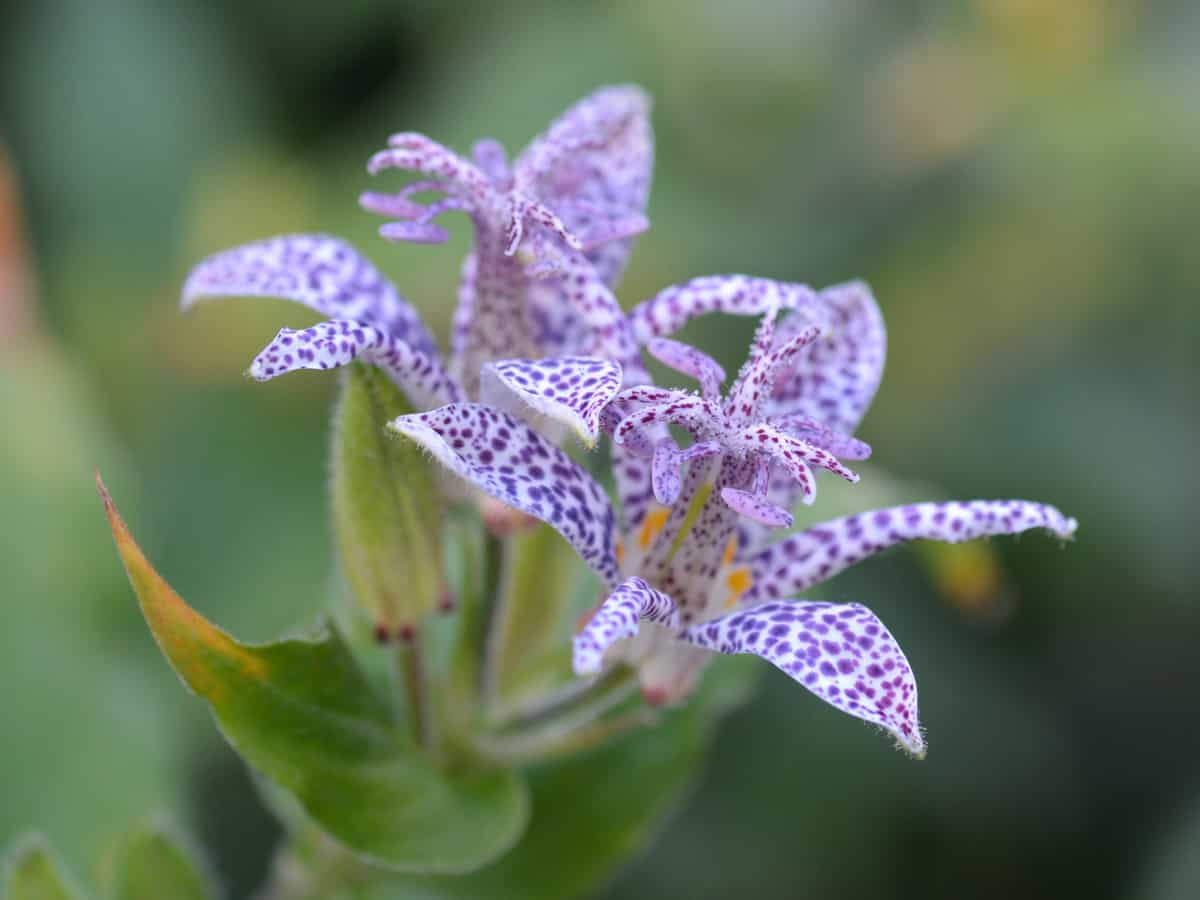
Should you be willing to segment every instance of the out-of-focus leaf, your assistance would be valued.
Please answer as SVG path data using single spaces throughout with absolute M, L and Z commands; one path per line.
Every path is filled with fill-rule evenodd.
M 2 882 L 2 900 L 80 900 L 82 895 L 54 853 L 40 836 L 29 836 L 17 841 L 10 850 L 5 861 Z
M 413 410 L 393 383 L 377 369 L 356 363 L 345 372 L 340 403 L 334 418 L 332 491 L 335 526 L 342 563 L 356 601 L 364 608 L 379 636 L 386 639 L 419 625 L 445 595 L 441 542 L 442 503 L 430 460 L 416 444 L 391 438 L 384 429 L 388 422 Z
M 208 701 L 226 738 L 251 765 L 294 795 L 314 821 L 361 858 L 388 868 L 414 872 L 466 872 L 485 864 L 509 848 L 522 833 L 529 814 L 525 784 L 511 771 L 443 773 L 420 754 L 394 722 L 385 704 L 373 693 L 337 632 L 325 630 L 313 639 L 291 639 L 263 645 L 242 645 L 200 616 L 175 593 L 145 559 L 97 477 L 116 543 L 148 623 L 165 656 L 188 686 Z
M 575 553 L 552 528 L 540 526 L 512 535 L 506 540 L 502 590 L 499 604 L 504 616 L 488 650 L 498 711 L 502 711 L 531 693 L 548 688 L 565 677 L 571 677 L 569 659 L 571 617 L 569 613 L 573 584 L 588 583 L 588 574 Z
M 112 862 L 110 894 L 113 900 L 211 900 L 219 894 L 197 850 L 179 837 L 171 827 L 159 822 L 145 822 L 134 827 L 123 839 Z
M 760 667 L 733 666 L 715 666 L 689 705 L 666 715 L 660 724 L 633 733 L 591 753 L 530 769 L 529 778 L 533 793 L 533 816 L 528 831 L 516 847 L 491 865 L 464 877 L 394 879 L 378 885 L 368 896 L 373 900 L 487 900 L 520 897 L 524 900 L 557 900 L 588 895 L 633 855 L 645 848 L 698 776 L 718 717 L 746 699 Z

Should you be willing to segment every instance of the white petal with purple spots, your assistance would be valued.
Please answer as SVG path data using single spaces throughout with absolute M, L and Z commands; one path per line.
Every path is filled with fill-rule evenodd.
M 194 267 L 183 287 L 181 304 L 185 310 L 200 300 L 222 296 L 251 296 L 274 297 L 296 301 L 329 317 L 356 321 L 375 326 L 427 356 L 437 356 L 436 343 L 412 307 L 364 256 L 343 240 L 318 234 L 281 236 L 248 244 L 210 256 Z
M 774 393 L 767 410 L 773 415 L 807 414 L 832 429 L 849 435 L 855 431 L 867 411 L 880 383 L 886 356 L 886 331 L 880 310 L 868 286 L 860 281 L 823 289 L 819 296 L 820 309 L 828 327 L 823 328 L 821 337 L 789 364 L 786 373 L 777 379 Z M 803 326 L 803 319 L 793 317 L 782 324 L 776 336 L 777 345 L 791 338 L 794 330 Z
M 918 539 L 958 542 L 995 535 L 1013 534 L 1040 527 L 1065 540 L 1073 536 L 1077 523 L 1052 506 L 1017 500 L 909 504 L 835 519 L 802 531 L 766 548 L 748 561 L 755 583 L 744 599 L 748 602 L 792 596 L 895 544 Z
M 382 368 L 418 409 L 427 409 L 462 399 L 459 387 L 442 369 L 438 360 L 415 350 L 406 343 L 366 323 L 342 320 L 330 320 L 302 330 L 283 328 L 251 364 L 249 374 L 258 381 L 266 381 L 292 371 L 303 369 L 326 370 L 344 366 L 357 359 Z
M 652 588 L 641 578 L 634 577 L 625 581 L 604 600 L 574 640 L 573 655 L 573 668 L 577 675 L 589 675 L 600 671 L 605 651 L 619 640 L 633 637 L 638 633 L 640 620 L 677 628 L 679 620 L 678 611 L 670 597 Z
M 850 715 L 882 727 L 896 738 L 902 748 L 916 757 L 924 757 L 926 747 L 919 723 L 917 689 L 910 665 L 892 635 L 870 610 L 858 604 L 842 605 L 797 601 L 768 603 L 687 628 L 680 635 L 681 640 L 724 654 L 750 653 L 766 659 L 827 703 Z
M 692 319 L 701 315 L 716 312 L 739 315 L 759 315 L 771 309 L 794 309 L 816 305 L 816 293 L 806 285 L 740 275 L 700 277 L 665 289 L 654 297 L 638 305 L 630 314 L 631 327 L 637 341 L 643 345 L 653 337 L 674 334 Z
M 593 446 L 599 436 L 601 412 L 621 388 L 622 370 L 616 362 L 589 357 L 566 357 L 534 361 L 528 360 L 505 360 L 484 366 L 481 381 L 481 399 L 519 415 L 528 410 L 547 419 L 570 426 L 588 446 Z
M 569 541 L 582 558 L 610 588 L 620 580 L 615 552 L 615 515 L 605 492 L 575 461 L 520 420 L 499 409 L 482 404 L 455 403 L 430 412 L 400 417 L 388 426 L 423 446 L 447 467 L 488 494 L 551 525 Z

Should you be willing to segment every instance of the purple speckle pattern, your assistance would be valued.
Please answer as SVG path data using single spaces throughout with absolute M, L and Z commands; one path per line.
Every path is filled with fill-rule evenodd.
M 881 727 L 893 735 L 904 750 L 920 759 L 927 750 L 919 722 L 917 689 L 913 671 L 896 641 L 876 615 L 861 605 L 797 601 L 767 603 L 684 629 L 679 636 L 682 641 L 724 654 L 748 653 L 763 657 L 820 698 L 845 713 Z
M 388 149 L 374 155 L 367 166 L 371 175 L 395 168 L 426 176 L 395 194 L 365 193 L 359 200 L 365 209 L 395 218 L 379 230 L 386 239 L 438 243 L 449 235 L 432 220 L 446 212 L 461 211 L 469 215 L 475 230 L 475 245 L 463 269 L 459 312 L 455 315 L 453 372 L 470 395 L 476 395 L 480 368 L 490 361 L 518 356 L 598 355 L 614 359 L 635 375 L 640 366 L 626 320 L 609 289 L 625 266 L 633 235 L 644 229 L 653 147 L 646 94 L 633 86 L 600 89 L 568 110 L 510 166 L 503 148 L 492 139 L 476 143 L 472 162 L 422 135 L 408 132 L 392 136 Z M 427 192 L 444 195 L 427 205 L 415 202 L 412 195 Z
M 651 103 L 645 92 L 634 85 L 603 87 L 570 107 L 524 150 L 512 166 L 517 189 L 540 199 L 556 211 L 587 248 L 587 254 L 605 285 L 614 286 L 629 259 L 633 235 L 646 228 L 645 214 L 652 172 L 654 151 L 649 115 Z
M 437 357 L 436 343 L 415 311 L 367 259 L 345 241 L 318 233 L 277 237 L 244 245 L 207 257 L 191 271 L 182 291 L 181 305 L 186 309 L 201 300 L 221 296 L 251 296 L 274 297 L 296 301 L 329 317 L 357 321 L 372 325 L 428 357 Z
M 777 378 L 768 410 L 772 415 L 804 414 L 813 417 L 829 428 L 848 435 L 853 434 L 867 411 L 880 383 L 886 358 L 886 331 L 880 310 L 868 286 L 858 281 L 826 288 L 819 293 L 817 310 L 823 324 L 820 337 L 788 364 L 786 373 Z M 796 331 L 805 327 L 804 317 L 792 316 L 781 325 L 776 336 L 777 345 L 790 340 Z
M 759 315 L 773 309 L 796 309 L 815 306 L 817 294 L 806 285 L 740 275 L 700 277 L 668 288 L 634 308 L 630 314 L 631 326 L 636 340 L 643 345 L 653 338 L 672 335 L 695 317 L 715 312 L 739 315 Z
M 600 670 L 605 652 L 617 641 L 637 635 L 640 621 L 646 621 L 674 628 L 679 624 L 678 611 L 670 597 L 652 588 L 642 578 L 632 577 L 625 581 L 603 601 L 573 642 L 573 668 L 577 675 L 592 675 Z
M 720 386 L 725 381 L 726 375 L 722 367 L 707 354 L 686 344 L 667 338 L 653 338 L 646 343 L 646 350 L 656 359 L 667 366 L 698 381 L 701 389 L 701 394 L 705 399 L 714 400 L 720 398 Z
M 601 413 L 621 388 L 622 370 L 616 362 L 590 357 L 565 357 L 540 360 L 504 360 L 485 366 L 481 383 L 481 397 L 482 401 L 520 414 L 520 407 L 526 407 L 539 416 L 569 425 L 588 446 L 594 445 L 599 435 Z
M 696 444 L 706 448 L 700 455 L 709 456 L 716 452 L 748 464 L 744 469 L 752 474 L 750 484 L 727 484 L 720 494 L 732 509 L 756 523 L 776 527 L 790 526 L 791 514 L 770 500 L 772 471 L 777 468 L 795 484 L 806 504 L 814 501 L 817 484 L 810 465 L 825 469 L 855 483 L 859 477 L 825 448 L 755 418 L 761 416 L 762 399 L 770 394 L 775 374 L 816 337 L 818 330 L 812 325 L 777 347 L 773 343 L 776 308 L 771 307 L 763 319 L 751 355 L 724 404 L 716 393 L 724 373 L 708 356 L 677 342 L 652 339 L 650 345 L 674 367 L 699 379 L 702 386 L 702 395 L 650 385 L 633 385 L 616 396 L 621 409 L 632 408 L 611 427 L 614 444 L 642 456 L 652 456 L 652 486 L 658 502 L 670 504 L 665 498 L 678 496 L 682 458 L 678 451 L 672 456 L 670 438 L 656 437 L 666 425 L 677 425 L 690 433 Z
M 438 461 L 486 493 L 556 528 L 609 588 L 620 582 L 615 551 L 615 513 L 601 486 L 570 457 L 523 422 L 501 410 L 484 404 L 454 403 L 426 413 L 402 416 L 388 426 L 426 448 Z
M 673 440 L 667 438 L 659 441 L 654 448 L 651 463 L 652 487 L 655 499 L 664 506 L 672 506 L 678 498 L 682 487 L 683 466 L 692 461 L 718 455 L 724 450 L 718 441 L 704 441 L 695 443 L 684 450 L 678 449 Z
M 356 359 L 377 366 L 387 374 L 417 408 L 428 409 L 462 399 L 459 387 L 442 369 L 436 356 L 428 356 L 380 329 L 361 322 L 342 320 L 330 320 L 302 330 L 282 329 L 250 365 L 249 374 L 258 381 L 265 381 L 299 369 L 327 370 L 344 366 Z
M 744 599 L 748 603 L 792 596 L 895 544 L 920 539 L 958 542 L 996 535 L 1014 534 L 1039 527 L 1064 540 L 1072 538 L 1078 523 L 1051 506 L 1021 500 L 915 503 L 835 519 L 802 531 L 766 548 L 747 561 L 755 583 Z

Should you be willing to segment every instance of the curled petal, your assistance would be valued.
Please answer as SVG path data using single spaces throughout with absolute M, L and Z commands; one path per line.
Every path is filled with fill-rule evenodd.
M 394 135 L 389 140 L 390 149 L 378 152 L 368 162 L 367 170 L 372 176 L 390 168 L 419 172 L 442 182 L 445 190 L 456 195 L 480 208 L 491 202 L 494 192 L 488 177 L 474 165 L 449 149 L 421 134 L 408 132 Z
M 414 310 L 368 260 L 344 240 L 322 235 L 289 235 L 251 243 L 210 256 L 193 269 L 183 287 L 181 304 L 185 310 L 200 300 L 221 296 L 252 296 L 275 297 L 295 301 L 330 317 L 368 323 L 407 343 L 414 350 L 434 358 L 437 354 L 436 343 Z
M 702 395 L 708 399 L 717 399 L 720 395 L 720 385 L 724 382 L 726 375 L 722 367 L 708 355 L 688 345 L 666 338 L 653 338 L 647 342 L 646 349 L 653 357 L 676 371 L 694 378 L 700 383 Z
M 655 499 L 664 506 L 671 506 L 678 497 L 682 486 L 682 468 L 685 463 L 719 454 L 723 448 L 715 441 L 699 442 L 692 445 L 685 450 L 679 450 L 672 439 L 667 438 L 658 442 L 654 449 L 652 460 L 652 483 Z
M 830 453 L 806 441 L 794 437 L 768 424 L 751 425 L 736 435 L 731 441 L 731 445 L 745 451 L 765 454 L 783 467 L 794 480 L 801 482 L 811 477 L 807 466 L 814 466 L 827 470 L 852 483 L 856 483 L 860 479 L 857 474 L 843 465 Z
M 601 413 L 621 388 L 622 368 L 612 361 L 587 357 L 567 357 L 538 360 L 505 360 L 484 366 L 481 382 L 481 399 L 519 415 L 522 407 L 528 407 L 539 415 L 570 426 L 587 446 L 593 446 L 599 435 Z
M 853 460 L 865 460 L 869 458 L 872 451 L 869 445 L 858 439 L 831 429 L 823 423 L 808 415 L 797 414 L 789 416 L 781 416 L 769 422 L 777 428 L 841 458 Z
M 721 492 L 722 498 L 731 509 L 759 524 L 771 528 L 790 528 L 793 523 L 793 517 L 788 511 L 773 504 L 763 495 L 726 486 Z
M 366 192 L 360 194 L 359 204 L 365 211 L 381 215 L 403 218 L 419 218 L 424 212 L 426 207 L 412 200 L 412 195 L 419 193 L 430 192 L 447 193 L 447 185 L 438 181 L 417 181 L 409 184 L 396 193 Z
M 652 588 L 641 578 L 634 577 L 625 581 L 603 601 L 573 642 L 573 668 L 577 675 L 589 675 L 598 672 L 606 650 L 619 640 L 635 636 L 639 630 L 639 622 L 643 620 L 676 628 L 679 622 L 678 610 L 670 597 Z
M 1052 506 L 1017 500 L 909 504 L 835 519 L 798 533 L 768 547 L 749 560 L 755 583 L 746 601 L 774 599 L 796 594 L 895 544 L 918 539 L 958 542 L 992 535 L 1013 534 L 1040 527 L 1065 540 L 1073 536 L 1078 523 Z
M 720 428 L 722 420 L 719 409 L 713 402 L 676 390 L 670 400 L 640 409 L 626 416 L 617 426 L 613 433 L 613 441 L 619 445 L 624 445 L 631 440 L 631 436 L 657 424 L 676 424 L 686 429 L 699 439 L 703 439 L 716 428 Z
M 880 310 L 868 286 L 860 281 L 821 290 L 819 301 L 823 319 L 829 323 L 820 337 L 808 350 L 798 355 L 778 379 L 768 410 L 773 415 L 806 414 L 845 434 L 853 434 L 867 411 L 879 385 L 886 357 L 886 331 Z M 789 340 L 791 329 L 803 326 L 803 320 L 793 317 L 781 326 L 777 341 Z
M 904 750 L 920 759 L 927 750 L 919 723 L 917 689 L 910 665 L 892 635 L 872 612 L 859 604 L 840 605 L 800 601 L 767 603 L 687 628 L 680 635 L 680 640 L 718 652 L 729 654 L 750 653 L 766 659 L 823 700 L 843 712 L 879 726 L 893 735 Z
M 794 309 L 816 305 L 816 293 L 809 286 L 741 275 L 704 276 L 666 289 L 638 306 L 630 313 L 631 328 L 637 341 L 643 345 L 653 337 L 674 334 L 694 317 L 713 312 L 741 315 L 759 315 L 771 309 Z
M 462 399 L 457 385 L 442 369 L 438 360 L 415 350 L 406 343 L 366 323 L 343 320 L 331 320 L 303 330 L 281 329 L 273 340 L 252 362 L 248 373 L 258 381 L 265 381 L 299 369 L 329 370 L 346 365 L 356 359 L 382 368 L 417 408 L 426 409 Z
M 431 222 L 396 221 L 387 223 L 379 227 L 378 232 L 384 239 L 395 242 L 426 244 L 438 244 L 448 242 L 450 235 L 445 229 Z
M 422 445 L 444 465 L 486 493 L 554 527 L 609 587 L 619 581 L 615 547 L 615 514 L 602 488 L 575 461 L 524 423 L 496 407 L 471 403 L 454 403 L 426 413 L 398 417 L 388 427 Z

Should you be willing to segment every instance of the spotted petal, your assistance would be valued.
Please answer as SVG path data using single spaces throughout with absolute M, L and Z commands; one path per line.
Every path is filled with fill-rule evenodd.
M 484 368 L 481 381 L 481 400 L 520 415 L 526 407 L 538 415 L 570 426 L 588 446 L 593 446 L 599 435 L 601 413 L 621 388 L 622 369 L 616 362 L 589 357 L 567 357 L 541 360 L 506 360 L 490 364 Z
M 749 560 L 755 584 L 745 598 L 747 602 L 792 596 L 897 543 L 919 539 L 959 542 L 992 535 L 1013 534 L 1040 527 L 1063 539 L 1070 539 L 1078 524 L 1051 506 L 1017 500 L 910 504 L 839 518 L 800 532 L 764 549 Z
M 299 369 L 327 370 L 344 366 L 356 359 L 382 368 L 417 408 L 426 409 L 462 399 L 459 387 L 443 370 L 436 356 L 430 357 L 380 329 L 365 323 L 345 320 L 330 320 L 302 330 L 281 329 L 273 340 L 252 362 L 249 372 L 256 380 L 265 381 Z
M 764 604 L 684 629 L 679 637 L 686 642 L 725 654 L 751 653 L 766 659 L 827 703 L 852 716 L 880 726 L 894 736 L 902 748 L 919 759 L 926 749 L 918 718 L 917 688 L 912 671 L 897 642 L 873 613 L 859 604 L 840 605 L 801 601 L 783 601 Z
M 578 676 L 598 673 L 606 650 L 619 640 L 635 636 L 639 630 L 639 622 L 643 620 L 672 627 L 678 627 L 679 617 L 675 604 L 670 597 L 652 588 L 641 578 L 633 577 L 624 582 L 604 600 L 578 635 L 573 640 L 573 667 Z
M 606 285 L 614 285 L 625 267 L 632 244 L 631 236 L 643 228 L 653 161 L 653 137 L 649 120 L 650 100 L 643 90 L 634 86 L 604 87 L 571 106 L 525 149 L 513 164 L 516 185 L 556 211 L 589 248 L 587 255 Z
M 822 314 L 828 323 L 817 341 L 795 357 L 787 372 L 776 380 L 774 395 L 767 406 L 771 415 L 806 414 L 836 431 L 852 435 L 866 413 L 880 383 L 886 356 L 886 331 L 880 310 L 868 286 L 861 282 L 851 282 L 822 290 L 819 299 Z M 805 323 L 802 317 L 793 317 L 782 324 L 776 336 L 777 346 L 792 337 Z
M 456 403 L 425 413 L 399 417 L 388 426 L 423 446 L 452 471 L 495 498 L 551 525 L 567 539 L 585 562 L 611 587 L 620 580 L 615 552 L 615 514 L 602 488 L 571 458 L 523 422 L 500 409 L 482 404 Z
M 366 258 L 345 241 L 320 234 L 282 236 L 247 244 L 208 257 L 193 269 L 183 287 L 181 304 L 185 310 L 200 300 L 223 296 L 254 296 L 275 297 L 296 301 L 329 317 L 356 321 L 375 326 L 430 358 L 438 354 L 434 340 L 412 307 Z
M 632 330 L 637 342 L 643 345 L 653 337 L 672 335 L 697 316 L 715 312 L 739 315 L 759 315 L 773 308 L 782 310 L 816 306 L 816 293 L 806 285 L 740 275 L 705 276 L 670 287 L 634 308 L 630 315 Z

